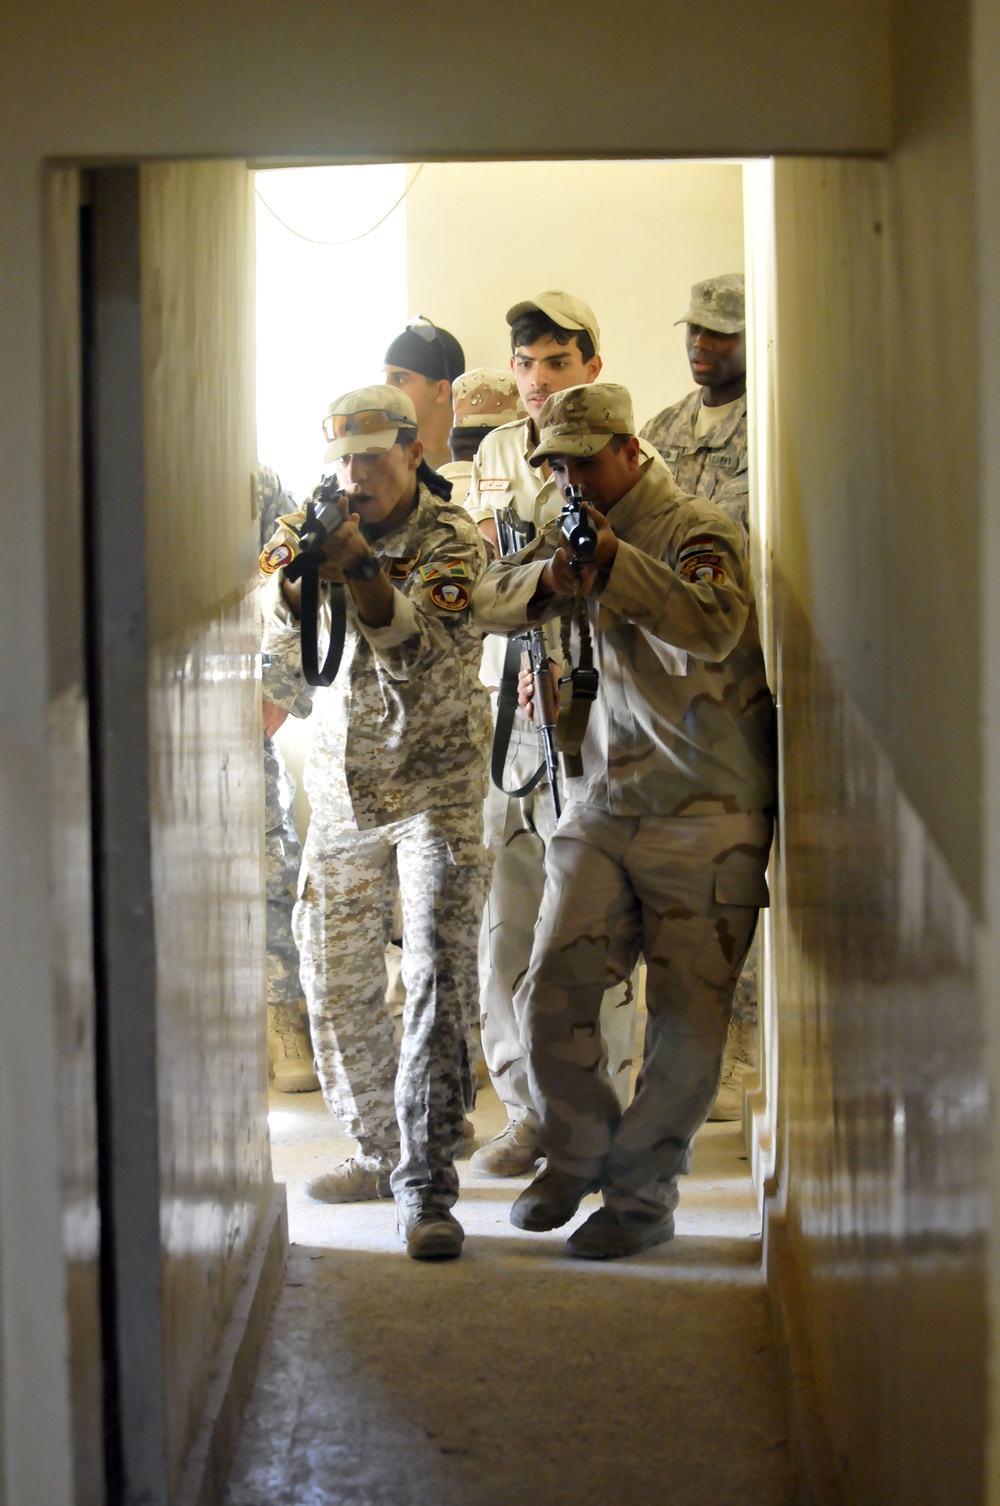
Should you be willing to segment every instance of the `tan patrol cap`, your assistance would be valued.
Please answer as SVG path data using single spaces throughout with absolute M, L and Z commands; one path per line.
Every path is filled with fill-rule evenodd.
M 565 330 L 584 330 L 590 335 L 596 353 L 600 350 L 599 328 L 593 311 L 586 302 L 564 291 L 552 290 L 537 295 L 533 300 L 527 300 L 517 303 L 507 311 L 506 322 L 511 326 L 526 313 L 539 310 Z
M 452 383 L 455 428 L 495 428 L 525 417 L 514 378 L 511 374 L 487 368 L 478 368 L 464 373 Z
M 529 458 L 531 467 L 537 467 L 550 457 L 559 456 L 587 457 L 599 453 L 615 433 L 630 436 L 636 433 L 630 393 L 623 385 L 609 383 L 595 383 L 572 387 L 550 395 L 537 418 L 540 435 L 539 444 Z
M 691 289 L 689 310 L 674 324 L 693 324 L 715 332 L 727 334 L 737 333 L 745 328 L 745 274 L 726 274 L 695 284 Z
M 323 463 L 328 465 L 347 454 L 381 453 L 392 447 L 399 439 L 402 429 L 407 440 L 416 438 L 418 422 L 415 408 L 411 399 L 398 388 L 386 385 L 374 385 L 344 394 L 329 405 L 322 429 L 328 444 Z

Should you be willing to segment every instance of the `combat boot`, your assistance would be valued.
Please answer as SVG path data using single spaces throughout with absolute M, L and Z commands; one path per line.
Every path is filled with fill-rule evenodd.
M 386 1163 L 375 1158 L 351 1157 L 329 1172 L 314 1178 L 304 1185 L 308 1196 L 320 1202 L 336 1204 L 392 1197 L 390 1182 L 391 1169 Z
M 398 1226 L 401 1236 L 405 1240 L 408 1256 L 420 1260 L 440 1260 L 453 1259 L 460 1256 L 464 1239 L 464 1231 L 458 1221 L 449 1211 L 432 1207 L 417 1207 L 398 1219 Z
M 502 1131 L 480 1148 L 470 1159 L 470 1172 L 503 1178 L 528 1175 L 544 1154 L 539 1143 L 537 1125 L 530 1119 L 521 1118 L 509 1121 Z
M 319 1083 L 315 1070 L 312 1050 L 307 1029 L 296 1006 L 272 1005 L 267 1009 L 268 1025 L 268 1051 L 270 1074 L 275 1090 L 285 1093 L 318 1091 Z
M 584 1196 L 598 1189 L 599 1181 L 576 1176 L 547 1167 L 537 1175 L 532 1183 L 517 1199 L 510 1210 L 510 1222 L 519 1228 L 536 1232 L 546 1231 L 564 1225 L 572 1218 Z
M 620 1213 L 606 1206 L 595 1211 L 566 1241 L 566 1254 L 580 1258 L 599 1260 L 615 1259 L 634 1254 L 672 1239 L 674 1234 L 674 1218 L 672 1212 L 666 1212 L 660 1217 Z

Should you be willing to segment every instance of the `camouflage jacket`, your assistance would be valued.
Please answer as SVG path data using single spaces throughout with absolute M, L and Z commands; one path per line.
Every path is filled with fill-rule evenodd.
M 300 665 L 291 663 L 262 652 L 262 697 L 302 720 L 311 714 L 313 689 L 304 680 Z M 279 477 L 273 469 L 259 464 L 257 478 L 257 496 L 260 548 L 264 547 L 274 534 L 282 517 L 295 515 L 296 504 L 292 495 L 284 490 Z
M 702 389 L 698 388 L 678 403 L 664 410 L 643 427 L 640 435 L 657 449 L 682 492 L 711 500 L 748 531 L 748 453 L 747 408 L 745 395 L 731 413 L 704 436 L 696 438 L 695 427 L 702 400 Z
M 620 815 L 680 815 L 720 809 L 750 811 L 771 809 L 775 794 L 775 712 L 767 683 L 747 558 L 739 527 L 713 504 L 681 494 L 662 461 L 654 456 L 633 489 L 610 510 L 607 518 L 620 542 L 612 569 L 587 602 L 601 684 L 582 746 L 584 777 L 568 782 L 569 798 Z M 513 558 L 492 563 L 474 594 L 475 617 L 485 628 L 510 632 L 559 613 L 559 600 L 532 601 L 541 571 L 558 544 L 557 528 L 550 524 L 535 543 Z
M 416 507 L 398 528 L 372 545 L 395 588 L 393 620 L 380 629 L 359 622 L 350 588 L 346 589 L 348 624 L 342 663 L 334 685 L 314 691 L 314 731 L 304 779 L 315 820 L 347 821 L 363 830 L 403 819 L 433 807 L 479 802 L 483 798 L 491 728 L 487 696 L 477 677 L 482 634 L 473 624 L 469 599 L 487 564 L 485 543 L 461 506 L 437 499 L 421 483 Z M 299 627 L 282 597 L 280 568 L 297 548 L 295 528 L 303 513 L 282 520 L 262 556 L 265 651 L 291 670 L 301 670 Z

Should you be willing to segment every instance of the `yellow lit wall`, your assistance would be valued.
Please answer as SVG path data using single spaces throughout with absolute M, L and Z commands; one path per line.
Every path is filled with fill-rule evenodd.
M 411 314 L 421 313 L 450 329 L 464 345 L 467 366 L 507 367 L 511 351 L 504 313 L 513 303 L 552 287 L 571 291 L 591 303 L 601 329 L 605 379 L 623 383 L 631 390 L 638 425 L 693 388 L 680 328 L 673 325 L 687 310 L 690 285 L 706 276 L 743 270 L 741 171 L 737 165 L 652 161 L 498 162 L 426 165 L 407 198 L 407 271 Z

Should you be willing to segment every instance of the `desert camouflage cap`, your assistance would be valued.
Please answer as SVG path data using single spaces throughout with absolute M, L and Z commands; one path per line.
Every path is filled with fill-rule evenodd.
M 588 456 L 598 453 L 615 434 L 632 435 L 636 433 L 630 392 L 623 386 L 611 383 L 596 383 L 572 387 L 554 394 L 548 398 L 538 418 L 540 440 L 529 461 L 534 468 L 551 456 Z
M 724 274 L 696 284 L 691 288 L 690 305 L 686 313 L 674 323 L 694 324 L 719 333 L 732 334 L 745 329 L 745 283 L 744 274 Z
M 526 416 L 512 374 L 486 368 L 479 368 L 463 373 L 452 384 L 455 428 L 494 428 L 517 420 Z
M 341 395 L 329 405 L 323 425 L 324 436 L 329 440 L 323 464 L 330 465 L 345 454 L 383 453 L 397 443 L 401 430 L 406 431 L 403 437 L 410 440 L 416 437 L 418 422 L 415 408 L 411 399 L 397 388 L 386 385 L 374 385 Z
M 534 299 L 524 300 L 514 305 L 507 311 L 506 322 L 511 326 L 526 313 L 539 310 L 550 318 L 562 329 L 586 331 L 590 335 L 596 353 L 600 350 L 599 328 L 594 313 L 588 304 L 578 297 L 561 290 L 552 290 L 538 294 Z

